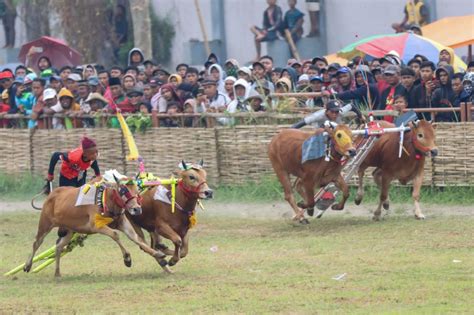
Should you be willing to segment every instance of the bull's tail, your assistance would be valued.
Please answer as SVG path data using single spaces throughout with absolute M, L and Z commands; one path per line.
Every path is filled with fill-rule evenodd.
M 44 195 L 48 196 L 49 195 L 51 191 L 52 183 L 49 181 L 48 180 L 44 186 L 43 186 L 42 190 L 33 197 L 31 201 L 31 206 L 36 210 L 42 210 L 42 207 L 37 207 L 34 202 L 35 202 L 36 199 L 41 196 Z

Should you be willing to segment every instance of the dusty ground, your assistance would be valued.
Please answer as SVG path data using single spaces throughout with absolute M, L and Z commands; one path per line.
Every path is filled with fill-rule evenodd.
M 291 210 L 288 204 L 284 201 L 272 202 L 267 202 L 243 203 L 239 202 L 225 203 L 210 201 L 206 201 L 204 204 L 206 215 L 217 216 L 228 216 L 240 218 L 272 218 L 274 219 L 291 217 Z M 422 209 L 427 217 L 431 216 L 450 215 L 474 215 L 474 206 L 440 205 L 425 204 L 421 203 Z M 371 217 L 371 212 L 375 210 L 376 204 L 364 204 L 356 206 L 347 202 L 345 210 L 341 211 L 337 211 L 327 210 L 324 216 L 362 216 Z M 29 201 L 0 201 L 0 212 L 19 211 L 37 211 L 32 208 Z M 384 215 L 405 215 L 412 216 L 414 207 L 412 204 L 397 204 L 392 203 L 389 211 L 383 211 Z M 43 201 L 36 201 L 37 205 L 41 205 Z

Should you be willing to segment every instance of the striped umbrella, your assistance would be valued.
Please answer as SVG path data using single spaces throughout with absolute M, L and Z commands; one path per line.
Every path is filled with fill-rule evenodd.
M 454 57 L 454 67 L 458 69 L 466 69 L 466 64 L 458 57 L 454 53 L 452 49 L 428 38 L 411 33 L 397 33 L 399 34 L 377 35 L 368 37 L 345 47 L 338 52 L 337 55 L 350 60 L 356 56 L 361 56 L 368 55 L 377 58 L 382 57 L 391 51 L 396 51 L 405 64 L 417 54 L 425 55 L 430 60 L 436 63 L 439 58 L 439 52 L 444 49 L 448 50 Z

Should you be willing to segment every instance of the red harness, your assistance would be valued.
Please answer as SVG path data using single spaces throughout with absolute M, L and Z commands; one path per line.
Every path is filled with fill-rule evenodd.
M 431 152 L 430 148 L 427 147 L 422 145 L 418 140 L 415 133 L 413 131 L 412 133 L 412 141 L 415 148 L 417 150 L 424 154 L 427 154 L 430 150 Z
M 178 181 L 178 186 L 188 198 L 193 197 L 193 194 L 199 194 L 200 192 L 200 188 L 202 185 L 208 183 L 205 181 L 201 182 L 198 186 L 194 187 L 190 187 L 185 184 L 183 180 L 179 180 L 181 181 Z
M 142 205 L 141 204 L 142 197 L 139 195 L 132 195 L 128 189 L 124 186 L 121 186 L 118 191 L 114 189 L 112 193 L 112 202 L 116 205 L 122 210 L 120 214 L 123 213 L 124 209 L 125 209 L 127 204 L 133 199 L 136 198 L 137 200 L 138 205 Z M 106 202 L 104 202 L 103 207 L 103 214 L 109 214 L 110 212 L 106 204 Z M 106 194 L 108 188 L 104 188 L 103 194 Z M 111 215 L 115 215 L 117 214 L 113 214 Z

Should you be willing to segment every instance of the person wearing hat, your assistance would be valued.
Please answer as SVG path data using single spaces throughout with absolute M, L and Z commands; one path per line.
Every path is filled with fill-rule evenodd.
M 54 75 L 49 78 L 49 82 L 48 87 L 55 89 L 57 93 L 58 92 L 59 94 L 59 92 L 63 86 L 62 87 L 62 83 L 60 77 L 56 75 Z
M 274 89 L 273 84 L 270 82 L 266 80 L 258 80 L 253 83 L 252 88 L 256 91 L 261 95 L 265 97 L 267 97 Z
M 81 75 L 77 73 L 71 73 L 68 77 L 66 81 L 65 87 L 73 93 L 73 95 L 77 95 L 78 86 L 78 82 L 82 80 Z
M 112 77 L 109 80 L 109 85 L 111 93 L 112 98 L 112 102 L 109 103 L 109 109 L 113 112 L 119 110 L 123 113 L 130 113 L 135 111 L 135 108 L 130 104 L 130 100 L 128 98 L 125 94 L 122 87 L 120 79 Z
M 43 91 L 43 101 L 45 104 L 43 111 L 44 114 L 51 115 L 64 112 L 66 110 L 62 106 L 58 98 L 57 92 L 52 88 L 48 88 Z M 52 125 L 53 129 L 64 129 L 64 125 L 61 119 L 57 117 L 53 117 L 52 121 Z
M 99 78 L 94 76 L 92 76 L 88 78 L 87 82 L 89 87 L 89 91 L 94 93 L 96 92 L 101 93 L 105 92 L 105 87 L 102 87 L 100 83 Z
M 262 112 L 266 111 L 264 97 L 254 89 L 250 89 L 249 95 L 244 102 L 247 104 L 247 110 L 250 112 Z
M 251 79 L 251 74 L 252 76 L 251 70 L 247 67 L 244 66 L 244 67 L 239 68 L 238 72 L 237 73 L 237 79 L 243 79 L 247 81 L 249 84 L 252 80 Z
M 328 67 L 328 63 L 326 58 L 321 56 L 317 56 L 312 59 L 312 64 L 317 66 L 319 69 L 326 68 Z
M 135 111 L 133 112 L 138 112 L 140 103 L 142 101 L 143 95 L 143 90 L 137 87 L 135 87 L 135 88 L 127 92 L 127 96 L 130 101 L 130 104 L 135 107 Z
M 35 102 L 35 98 L 31 90 L 31 81 L 27 85 L 21 76 L 14 81 L 18 84 L 16 89 L 15 102 L 19 112 L 28 115 L 30 115 Z
M 396 65 L 390 65 L 385 68 L 384 73 L 384 77 L 386 82 L 389 86 L 381 93 L 380 104 L 375 109 L 382 110 L 392 110 L 393 108 L 395 95 L 404 95 L 408 99 L 407 91 L 400 81 L 400 67 Z
M 322 92 L 323 90 L 323 79 L 321 76 L 315 75 L 316 76 L 311 76 L 309 81 L 310 83 L 311 92 Z M 322 95 L 321 96 L 317 96 L 313 98 L 308 98 L 306 102 L 306 106 L 310 108 L 319 107 L 323 107 L 325 102 L 325 101 Z
M 206 107 L 209 111 L 214 112 L 224 112 L 227 108 L 228 104 L 230 103 L 230 99 L 226 95 L 219 91 L 218 92 L 217 83 L 215 80 L 208 79 L 203 81 L 201 85 L 204 89 L 204 94 L 206 95 L 208 103 Z
M 230 58 L 225 62 L 224 66 L 225 72 L 227 76 L 230 76 L 237 77 L 237 72 L 239 68 L 239 64 L 237 60 L 232 58 Z
M 294 59 L 291 59 L 287 61 L 288 66 L 289 66 L 296 70 L 298 76 L 302 74 L 302 65 L 298 60 Z
M 349 91 L 355 88 L 355 83 L 353 77 L 352 71 L 347 67 L 342 67 L 337 70 L 336 74 L 338 85 L 337 92 L 340 93 L 347 91 Z
M 339 63 L 334 63 L 330 64 L 327 68 L 329 77 L 331 77 L 335 75 L 336 75 L 337 72 L 341 67 Z
M 307 116 L 302 120 L 292 126 L 292 127 L 297 129 L 301 128 L 306 125 L 310 125 L 316 128 L 324 128 L 324 124 L 327 120 L 339 124 L 343 122 L 341 117 L 350 111 L 355 109 L 351 104 L 343 105 L 342 101 L 335 100 L 331 100 L 327 103 L 325 108 L 317 111 Z
M 356 67 L 354 78 L 354 85 L 349 89 L 337 93 L 337 98 L 343 101 L 354 101 L 354 108 L 358 108 L 358 109 L 367 107 L 372 108 L 377 108 L 379 105 L 380 98 L 378 90 L 371 72 L 369 67 L 365 65 L 360 65 Z M 345 68 L 343 66 L 339 71 Z
M 159 78 L 159 80 L 163 81 L 164 82 L 168 82 L 169 77 L 171 74 L 166 70 L 162 68 L 159 68 L 155 70 L 154 69 L 153 74 L 154 78 L 155 76 Z
M 85 184 L 87 176 L 87 170 L 91 167 L 94 171 L 96 176 L 100 176 L 100 169 L 97 161 L 98 155 L 98 149 L 95 141 L 85 136 L 81 141 L 81 145 L 75 149 L 65 152 L 54 152 L 51 157 L 49 165 L 48 172 L 46 179 L 48 183 L 54 181 L 54 170 L 58 161 L 61 160 L 61 165 L 59 179 L 59 186 L 81 187 Z
M 90 107 L 91 112 L 97 112 L 103 110 L 108 104 L 109 103 L 107 99 L 103 97 L 100 93 L 90 93 L 87 99 L 86 98 L 86 103 L 88 103 Z
M 302 92 L 306 92 L 310 89 L 309 84 L 309 77 L 307 74 L 303 74 L 299 76 L 297 83 L 297 91 Z

